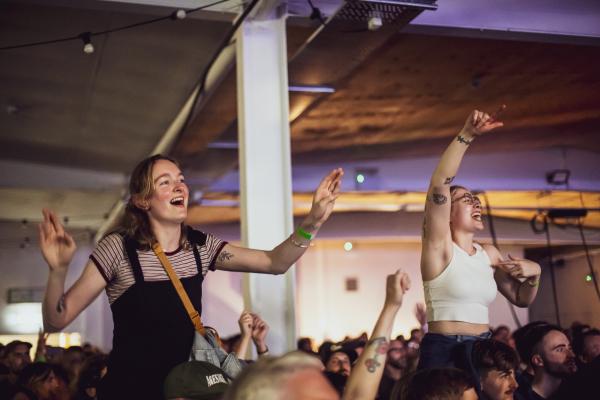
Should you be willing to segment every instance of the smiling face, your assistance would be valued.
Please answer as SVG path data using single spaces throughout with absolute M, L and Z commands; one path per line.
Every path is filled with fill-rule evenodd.
M 351 368 L 350 360 L 347 354 L 340 352 L 334 352 L 328 359 L 325 367 L 326 371 L 337 373 L 347 376 L 349 376 Z
M 515 373 L 513 369 L 507 371 L 503 371 L 496 369 L 492 369 L 485 373 L 481 379 L 481 386 L 482 390 L 490 400 L 512 400 L 514 397 L 514 393 L 518 386 L 515 376 Z
M 181 224 L 186 219 L 189 191 L 182 173 L 177 165 L 170 161 L 165 159 L 159 159 L 153 164 L 152 171 L 152 181 L 153 189 L 151 194 L 148 198 L 137 200 L 135 205 L 145 210 L 152 225 L 163 224 Z
M 454 230 L 464 230 L 471 232 L 484 229 L 481 211 L 481 203 L 478 197 L 474 195 L 468 190 L 462 187 L 457 187 L 451 191 L 451 213 L 450 217 L 451 227 Z

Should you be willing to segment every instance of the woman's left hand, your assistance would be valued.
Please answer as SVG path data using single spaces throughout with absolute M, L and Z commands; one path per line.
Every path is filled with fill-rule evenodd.
M 509 254 L 508 256 L 509 260 L 501 261 L 494 266 L 504 271 L 512 277 L 516 279 L 523 278 L 528 279 L 534 277 L 539 277 L 541 273 L 541 269 L 538 263 L 528 260 L 514 257 Z
M 341 182 L 344 173 L 342 168 L 336 168 L 329 173 L 320 183 L 315 192 L 313 198 L 312 206 L 307 219 L 313 231 L 318 230 L 324 222 L 328 219 L 332 212 L 336 200 L 340 194 Z

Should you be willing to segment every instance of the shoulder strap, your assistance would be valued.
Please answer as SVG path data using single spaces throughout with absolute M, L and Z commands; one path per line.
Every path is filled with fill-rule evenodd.
M 207 236 L 202 232 L 194 229 L 188 226 L 186 234 L 191 245 L 193 252 L 197 268 L 198 273 L 202 276 L 202 263 L 200 255 L 198 250 L 198 246 L 202 246 L 205 245 Z
M 206 243 L 206 239 L 207 237 L 205 233 L 194 229 L 189 226 L 187 226 L 187 232 L 186 232 L 188 239 L 189 240 L 191 244 L 196 244 L 194 245 L 202 246 Z
M 153 250 L 163 266 L 168 275 L 180 298 L 195 328 L 197 332 L 204 336 L 205 332 L 205 329 L 203 325 L 199 314 L 194 307 L 181 282 L 177 276 L 171 264 L 165 254 L 159 243 L 158 242 L 153 245 Z
M 135 239 L 127 235 L 125 235 L 123 239 L 125 250 L 133 271 L 135 282 L 139 283 L 144 281 L 143 275 L 137 252 L 138 243 Z

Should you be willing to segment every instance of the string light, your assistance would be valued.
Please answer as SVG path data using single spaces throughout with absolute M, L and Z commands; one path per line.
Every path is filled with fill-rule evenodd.
M 190 9 L 186 11 L 182 9 L 177 10 L 169 14 L 168 16 L 160 17 L 103 31 L 95 32 L 84 32 L 77 35 L 49 40 L 12 45 L 0 47 L 0 50 L 8 50 L 45 45 L 77 40 L 83 40 L 84 44 L 83 50 L 86 54 L 90 54 L 94 52 L 94 48 L 91 42 L 91 36 L 97 36 L 104 35 L 115 32 L 132 29 L 138 27 L 151 24 L 162 21 L 171 19 L 176 20 L 182 20 L 189 14 L 227 2 L 232 1 L 233 0 L 219 0 L 203 6 Z M 85 37 L 89 38 L 89 42 L 85 42 Z
M 83 51 L 85 54 L 92 54 L 94 51 L 94 47 L 92 43 L 91 42 L 91 32 L 85 32 L 79 35 L 79 36 L 82 41 L 84 42 Z
M 185 10 L 181 9 L 178 10 L 172 13 L 171 18 L 171 19 L 176 20 L 181 20 L 185 18 L 186 18 L 187 14 Z

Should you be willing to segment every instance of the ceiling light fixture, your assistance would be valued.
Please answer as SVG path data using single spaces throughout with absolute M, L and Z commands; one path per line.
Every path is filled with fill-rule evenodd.
M 175 20 L 181 20 L 186 18 L 187 14 L 185 10 L 181 9 L 178 10 L 173 12 L 171 16 L 172 19 Z
M 91 32 L 84 32 L 79 35 L 79 38 L 83 41 L 84 45 L 83 48 L 83 52 L 86 54 L 90 54 L 94 53 L 94 47 L 92 43 L 91 42 Z
M 327 86 L 309 85 L 290 85 L 288 88 L 289 92 L 294 92 L 315 93 L 335 93 L 335 88 Z

